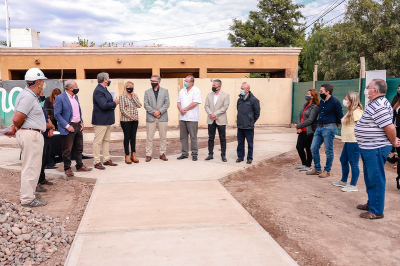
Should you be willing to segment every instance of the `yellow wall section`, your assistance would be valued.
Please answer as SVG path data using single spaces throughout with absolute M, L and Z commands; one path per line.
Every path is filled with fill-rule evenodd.
M 230 94 L 230 106 L 227 112 L 228 116 L 228 122 L 230 126 L 236 125 L 236 116 L 237 114 L 236 105 L 241 85 L 244 81 L 250 84 L 252 93 L 260 100 L 261 110 L 261 115 L 256 124 L 269 125 L 281 125 L 290 124 L 291 116 L 292 92 L 292 79 L 287 78 L 277 79 L 221 79 L 222 83 L 222 90 Z M 97 84 L 97 80 L 77 80 L 78 86 L 80 88 L 79 97 L 85 125 L 90 127 L 93 106 L 92 95 Z M 179 113 L 177 109 L 177 100 L 179 91 L 182 87 L 182 79 L 161 79 L 161 87 L 168 89 L 171 103 L 168 110 L 169 116 L 169 126 L 178 126 L 179 122 Z M 212 82 L 209 78 L 206 79 L 195 79 L 195 86 L 199 87 L 202 93 L 202 102 L 199 108 L 200 112 L 200 117 L 199 126 L 206 126 L 206 113 L 204 109 L 204 105 L 207 94 L 211 92 Z M 143 105 L 144 92 L 151 87 L 149 80 L 139 79 L 132 79 L 134 86 L 134 91 L 138 96 Z M 121 96 L 123 85 L 127 79 L 112 79 L 109 91 Z M 144 108 L 139 108 L 139 125 L 144 126 L 146 115 Z M 119 124 L 119 105 L 115 113 L 117 127 Z

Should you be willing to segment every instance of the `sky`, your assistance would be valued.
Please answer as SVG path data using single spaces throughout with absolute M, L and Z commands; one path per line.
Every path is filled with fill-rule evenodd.
M 151 46 L 155 45 L 170 46 L 225 47 L 231 47 L 227 38 L 233 18 L 245 21 L 248 17 L 249 11 L 257 11 L 258 0 L 78 0 L 8 0 L 8 6 L 10 21 L 10 28 L 30 28 L 40 32 L 40 39 L 41 47 L 62 46 L 63 40 L 67 43 L 72 43 L 80 38 L 95 42 L 96 46 L 107 42 L 113 42 L 119 46 L 133 42 L 133 46 Z M 308 23 L 312 22 L 316 15 L 332 4 L 333 0 L 295 0 L 293 2 L 306 5 L 301 10 Z M 6 41 L 6 18 L 5 1 L 0 1 L 0 40 Z M 342 4 L 324 18 L 328 21 L 343 13 L 346 5 Z M 341 20 L 342 16 L 331 21 L 331 23 Z

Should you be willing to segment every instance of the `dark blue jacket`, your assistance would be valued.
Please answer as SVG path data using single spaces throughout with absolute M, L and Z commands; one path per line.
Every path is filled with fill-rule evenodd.
M 336 98 L 332 96 L 326 101 L 322 100 L 320 101 L 319 110 L 319 114 L 318 123 L 321 124 L 328 124 L 332 123 L 337 124 L 341 124 L 341 119 L 343 118 L 342 105 L 340 101 Z
M 55 99 L 54 110 L 54 117 L 58 122 L 58 128 L 57 128 L 61 135 L 68 135 L 69 131 L 65 128 L 71 121 L 73 116 L 73 111 L 71 103 L 68 97 L 67 92 L 64 92 L 56 97 Z M 79 105 L 80 117 L 82 122 L 83 122 L 82 117 L 82 112 L 80 106 L 79 100 L 77 95 L 75 95 L 75 99 L 76 99 Z
M 254 129 L 254 125 L 255 123 L 258 119 L 260 115 L 260 104 L 258 99 L 250 92 L 249 92 L 248 96 L 245 100 L 243 95 L 239 95 L 239 98 L 237 102 L 237 112 L 238 110 L 237 119 L 237 127 L 240 129 Z
M 108 90 L 100 84 L 98 84 L 93 93 L 93 101 L 92 124 L 95 125 L 111 125 L 115 123 L 114 111 L 116 107 L 116 103 L 114 101 L 112 96 Z

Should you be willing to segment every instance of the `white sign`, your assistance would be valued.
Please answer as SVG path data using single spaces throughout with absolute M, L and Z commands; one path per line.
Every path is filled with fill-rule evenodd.
M 366 86 L 374 79 L 381 79 L 385 81 L 386 81 L 386 70 L 376 70 L 372 71 L 366 71 Z M 365 107 L 369 102 L 369 100 L 366 96 L 365 99 Z M 362 93 L 364 93 L 365 88 L 363 88 L 361 92 Z

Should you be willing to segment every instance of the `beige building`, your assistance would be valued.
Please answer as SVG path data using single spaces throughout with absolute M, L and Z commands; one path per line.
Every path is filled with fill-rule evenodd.
M 80 90 L 79 94 L 85 125 L 90 126 L 92 110 L 92 93 L 97 84 L 97 74 L 104 71 L 109 73 L 112 80 L 109 90 L 118 95 L 123 94 L 123 83 L 129 80 L 134 82 L 135 91 L 143 103 L 144 91 L 150 87 L 150 76 L 155 73 L 162 77 L 161 86 L 169 90 L 171 105 L 169 112 L 169 126 L 177 126 L 179 121 L 179 115 L 176 105 L 179 90 L 183 88 L 183 79 L 188 75 L 192 75 L 196 78 L 195 85 L 201 89 L 203 102 L 200 108 L 200 118 L 199 125 L 206 126 L 206 114 L 204 108 L 204 103 L 207 93 L 211 92 L 212 79 L 221 78 L 223 83 L 222 89 L 231 95 L 231 104 L 228 110 L 228 121 L 231 126 L 236 125 L 236 103 L 242 82 L 247 81 L 251 86 L 251 90 L 261 103 L 261 116 L 257 124 L 270 125 L 289 125 L 291 118 L 292 94 L 292 81 L 297 78 L 296 73 L 299 54 L 302 48 L 204 48 L 182 47 L 58 47 L 56 48 L 0 48 L 0 71 L 2 80 L 23 80 L 26 70 L 33 67 L 39 67 L 49 79 L 76 79 Z M 250 73 L 270 73 L 270 78 L 257 79 L 247 78 Z M 139 111 L 139 125 L 145 125 L 145 111 L 142 107 Z M 116 112 L 116 121 L 119 121 L 119 112 Z
M 123 78 L 147 79 L 153 74 L 157 74 L 164 78 L 182 78 L 189 74 L 199 78 L 242 78 L 251 73 L 270 73 L 271 78 L 291 78 L 295 75 L 298 58 L 301 48 L 284 47 L 280 48 L 250 48 L 246 47 L 228 48 L 165 47 L 63 47 L 41 48 L 13 48 L 5 47 L 0 49 L 0 71 L 2 80 L 22 80 L 27 69 L 37 67 L 43 70 L 46 76 L 52 79 L 91 79 L 96 78 L 97 74 L 102 71 L 108 72 L 112 78 Z

